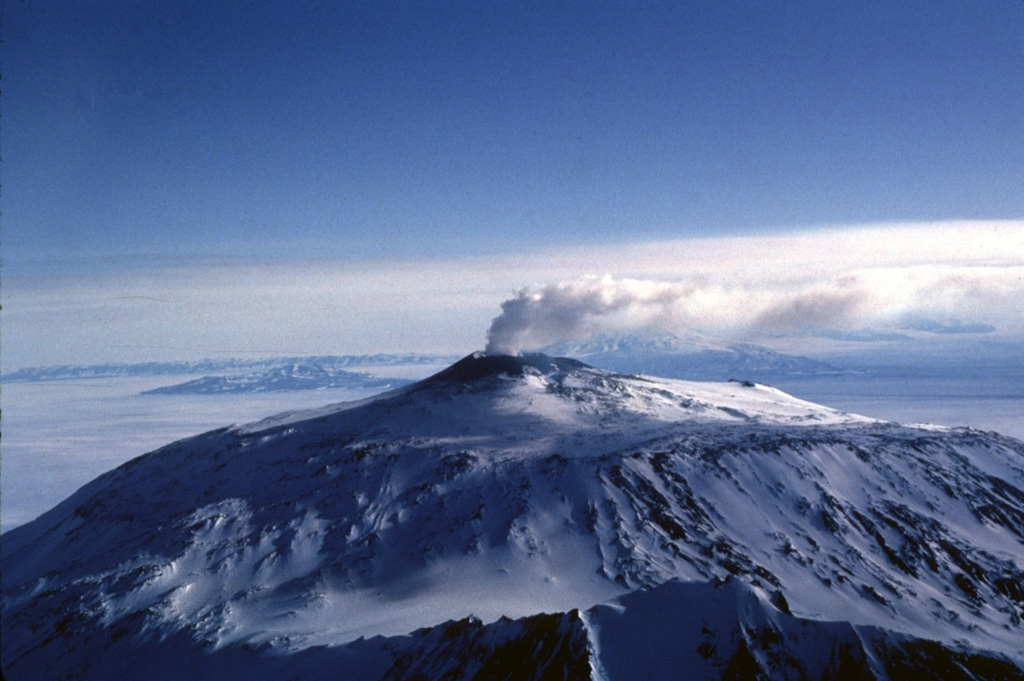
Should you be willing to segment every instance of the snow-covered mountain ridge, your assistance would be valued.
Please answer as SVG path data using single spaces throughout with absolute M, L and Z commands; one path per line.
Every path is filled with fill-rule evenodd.
M 400 365 L 442 365 L 457 360 L 455 356 L 417 353 L 320 356 L 295 356 L 248 358 L 207 359 L 195 361 L 181 361 L 40 366 L 22 368 L 3 375 L 4 382 L 32 382 L 119 377 L 225 373 L 260 372 L 296 365 L 317 365 L 330 368 L 374 367 Z
M 826 375 L 840 374 L 844 372 L 828 363 L 801 356 L 781 353 L 764 346 L 747 343 L 725 343 L 705 335 L 693 334 L 683 337 L 667 332 L 648 329 L 597 335 L 582 339 L 562 342 L 540 348 L 542 353 L 579 359 L 593 366 L 619 372 L 639 373 L 701 381 L 720 381 L 732 378 L 764 381 L 779 377 Z
M 178 384 L 147 390 L 142 394 L 207 394 L 273 392 L 304 390 L 316 390 L 340 388 L 385 390 L 408 384 L 411 380 L 375 377 L 368 373 L 347 371 L 334 366 L 314 363 L 291 363 L 266 370 L 238 375 L 208 376 Z
M 78 678 L 135 678 L 129 664 L 115 674 L 116 662 L 138 656 L 188 662 L 192 678 L 214 678 L 223 659 L 245 665 L 252 678 L 276 678 L 264 658 L 306 660 L 323 655 L 347 660 L 348 678 L 380 678 L 416 658 L 414 630 L 475 616 L 487 627 L 544 613 L 581 613 L 556 648 L 578 662 L 585 656 L 588 678 L 629 679 L 628 646 L 616 645 L 614 612 L 644 612 L 630 593 L 730 577 L 765 608 L 819 623 L 848 621 L 853 642 L 877 630 L 883 643 L 867 643 L 861 654 L 880 679 L 888 662 L 876 658 L 899 637 L 937 640 L 950 657 L 985 649 L 1024 662 L 1024 444 L 995 434 L 881 422 L 809 404 L 764 386 L 740 383 L 702 384 L 615 374 L 566 359 L 475 355 L 419 383 L 369 399 L 222 429 L 169 445 L 102 476 L 32 523 L 3 534 L 3 665 L 12 678 L 58 678 L 74 669 Z M 680 650 L 695 652 L 703 643 L 686 638 L 693 626 L 717 641 L 708 674 L 723 672 L 740 648 L 707 607 L 705 615 L 662 612 L 658 628 L 678 633 Z M 779 644 L 812 668 L 815 650 Z M 692 612 L 715 599 L 697 595 Z

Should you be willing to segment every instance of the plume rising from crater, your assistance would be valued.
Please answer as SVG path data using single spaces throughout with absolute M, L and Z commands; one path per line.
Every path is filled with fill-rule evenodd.
M 589 276 L 557 283 L 524 287 L 501 304 L 501 314 L 494 318 L 487 332 L 487 353 L 515 354 L 566 341 L 642 327 L 677 333 L 707 333 L 740 340 L 791 333 L 832 333 L 866 328 L 907 329 L 906 318 L 926 320 L 913 328 L 924 333 L 951 326 L 982 334 L 997 330 L 995 325 L 959 320 L 976 316 L 980 310 L 995 312 L 1003 303 L 1007 287 L 1014 288 L 1007 272 L 995 267 L 992 271 L 967 273 L 954 281 L 937 270 L 874 271 L 816 274 L 714 281 L 702 276 L 679 280 L 653 280 Z

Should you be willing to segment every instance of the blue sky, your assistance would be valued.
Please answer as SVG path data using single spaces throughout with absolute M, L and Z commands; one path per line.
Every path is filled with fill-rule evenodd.
M 979 2 L 398 3 L 88 2 L 6 2 L 3 7 L 2 253 L 5 270 L 5 347 L 26 362 L 62 356 L 19 347 L 18 335 L 47 338 L 37 296 L 85 295 L 100 270 L 128 292 L 175 278 L 172 268 L 332 260 L 340 268 L 373 269 L 382 277 L 406 261 L 496 258 L 510 269 L 494 275 L 501 288 L 483 286 L 470 316 L 481 332 L 514 287 L 550 283 L 587 274 L 571 267 L 545 281 L 515 277 L 515 256 L 538 258 L 561 251 L 712 238 L 757 238 L 885 224 L 1011 221 L 999 239 L 1017 255 L 1024 190 L 1024 4 L 996 0 Z M 588 274 L 640 273 L 609 256 Z M 186 343 L 189 353 L 210 354 L 229 342 Z M 448 300 L 422 323 L 467 310 Z M 140 332 L 89 356 L 109 358 Z M 50 328 L 50 338 L 72 330 L 66 325 Z M 293 268 L 290 281 L 314 274 Z M 371 335 L 350 346 L 374 345 Z
M 520 243 L 550 245 L 677 237 L 877 221 L 1020 217 L 1024 210 L 1024 11 L 1017 1 L 897 3 L 428 3 L 38 2 L 5 4 L 3 120 L 4 250 L 7 261 L 133 253 L 374 256 L 506 252 Z

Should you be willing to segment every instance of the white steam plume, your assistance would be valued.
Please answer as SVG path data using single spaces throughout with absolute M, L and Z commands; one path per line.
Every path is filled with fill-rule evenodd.
M 974 321 L 1006 304 L 1008 295 L 1024 295 L 1020 274 L 1011 268 L 877 268 L 827 277 L 803 276 L 794 280 L 766 279 L 711 283 L 704 279 L 689 281 L 659 281 L 591 276 L 559 283 L 524 288 L 501 304 L 502 313 L 494 319 L 487 333 L 487 353 L 512 354 L 557 342 L 638 327 L 658 328 L 675 332 L 693 331 L 747 338 L 759 336 L 874 327 L 894 327 L 911 315 L 920 317 L 959 318 Z
M 488 335 L 487 353 L 514 353 L 524 349 L 535 348 L 564 339 L 586 335 L 612 327 L 656 324 L 671 314 L 674 307 L 692 292 L 683 284 L 668 284 L 628 279 L 618 280 L 606 276 L 602 278 L 592 277 L 551 285 L 520 290 L 515 297 L 502 303 L 502 314 L 493 320 Z

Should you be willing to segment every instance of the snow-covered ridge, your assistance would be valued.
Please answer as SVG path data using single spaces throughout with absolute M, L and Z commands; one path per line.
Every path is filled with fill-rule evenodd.
M 340 388 L 385 390 L 408 384 L 411 380 L 377 377 L 365 372 L 353 372 L 317 363 L 292 363 L 262 371 L 228 376 L 208 376 L 178 384 L 147 390 L 142 394 L 208 394 L 274 392 L 305 390 L 319 390 Z
M 366 400 L 305 412 L 290 413 L 241 428 L 243 433 L 327 415 L 378 404 L 373 420 L 399 437 L 407 424 L 421 430 L 426 419 L 445 432 L 473 432 L 501 447 L 529 439 L 520 427 L 527 422 L 548 423 L 564 429 L 595 429 L 611 439 L 634 439 L 638 431 L 695 428 L 707 423 L 817 425 L 878 423 L 873 419 L 837 411 L 795 398 L 769 386 L 743 381 L 700 383 L 622 374 L 596 369 L 577 360 L 537 354 L 515 356 L 475 353 L 434 375 L 402 389 Z
M 666 377 L 718 381 L 734 378 L 765 381 L 774 378 L 787 376 L 832 375 L 843 371 L 827 363 L 801 356 L 782 353 L 767 347 L 748 343 L 725 343 L 703 335 L 679 336 L 668 332 L 649 330 L 639 330 L 609 334 L 601 334 L 578 340 L 563 342 L 541 348 L 540 353 L 577 358 L 591 365 L 620 372 L 641 372 Z
M 582 645 L 594 678 L 631 678 L 613 658 L 628 651 L 608 639 L 618 607 L 630 608 L 629 594 L 673 583 L 733 578 L 760 601 L 782 604 L 794 616 L 818 622 L 848 622 L 862 639 L 875 629 L 940 642 L 945 649 L 986 649 L 1024 663 L 1024 590 L 1024 443 L 966 429 L 912 428 L 837 412 L 754 383 L 703 384 L 615 374 L 562 358 L 476 355 L 415 384 L 370 399 L 214 431 L 161 448 L 102 476 L 42 517 L 3 536 L 3 665 L 20 678 L 56 678 L 74 668 L 82 678 L 110 678 L 107 665 L 133 651 L 180 651 L 195 678 L 217 677 L 217 659 L 249 659 L 253 678 L 275 678 L 240 651 L 290 657 L 298 664 L 324 648 L 368 666 L 350 678 L 381 678 L 410 652 L 400 637 L 416 630 L 476 616 L 484 624 L 576 610 L 598 628 L 558 638 L 571 648 Z M 733 639 L 708 615 L 711 638 Z M 806 668 L 816 668 L 812 653 L 796 646 Z M 732 656 L 723 644 L 717 660 L 727 667 Z M 699 620 L 665 623 L 682 631 Z
M 3 380 L 7 382 L 20 382 L 85 379 L 111 377 L 145 376 L 258 372 L 264 372 L 295 365 L 314 365 L 334 369 L 378 366 L 446 364 L 457 358 L 447 355 L 411 353 L 390 354 L 320 356 L 286 356 L 282 357 L 209 359 L 190 361 L 91 364 L 87 365 L 60 365 L 23 368 L 3 375 Z

